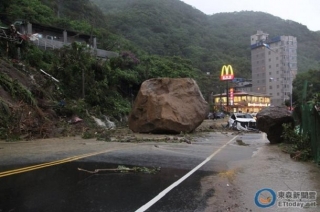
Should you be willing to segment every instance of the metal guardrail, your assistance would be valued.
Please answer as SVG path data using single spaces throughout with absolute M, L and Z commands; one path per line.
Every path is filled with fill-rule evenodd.
M 59 49 L 66 45 L 71 45 L 71 43 L 66 43 L 59 41 L 44 38 L 40 38 L 31 42 L 35 43 L 34 44 L 45 49 Z M 103 50 L 101 49 L 95 49 L 97 50 L 92 49 L 90 52 L 94 55 L 101 58 L 111 58 L 118 57 L 119 55 L 118 53 L 110 51 Z
M 69 44 L 64 44 L 64 42 L 53 40 L 40 38 L 34 41 L 32 41 L 34 44 L 40 47 L 44 47 L 45 49 L 49 48 L 50 49 L 57 49 L 61 48 L 65 45 L 71 45 Z

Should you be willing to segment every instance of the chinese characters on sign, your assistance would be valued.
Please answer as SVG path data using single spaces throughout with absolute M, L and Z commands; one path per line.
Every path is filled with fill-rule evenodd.
M 280 208 L 299 208 L 316 207 L 317 205 L 316 198 L 317 200 L 317 192 L 315 191 L 278 191 L 277 200 L 278 198 L 277 206 Z
M 232 88 L 231 87 L 229 93 L 230 101 L 230 105 L 233 105 L 234 99 L 234 89 Z
M 222 80 L 232 80 L 234 77 L 234 75 L 223 75 L 219 78 Z

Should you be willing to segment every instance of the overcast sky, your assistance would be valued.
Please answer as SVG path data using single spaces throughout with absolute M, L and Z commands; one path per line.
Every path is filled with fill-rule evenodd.
M 256 0 L 180 0 L 186 3 L 193 6 L 206 14 L 211 15 L 215 13 L 225 12 L 254 11 L 259 11 L 268 13 L 286 20 L 291 20 L 302 24 L 307 26 L 309 30 L 314 31 L 320 30 L 320 0 L 266 0 L 262 1 Z

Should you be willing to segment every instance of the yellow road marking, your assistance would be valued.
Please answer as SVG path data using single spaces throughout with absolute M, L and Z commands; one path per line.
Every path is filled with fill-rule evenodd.
M 59 160 L 41 164 L 31 166 L 17 169 L 12 170 L 8 171 L 0 172 L 0 178 L 3 177 L 7 176 L 21 173 L 30 171 L 47 167 L 61 164 L 77 160 L 88 157 L 113 151 L 118 150 L 120 149 L 112 149 L 108 150 L 85 154 L 77 156 L 75 156 Z

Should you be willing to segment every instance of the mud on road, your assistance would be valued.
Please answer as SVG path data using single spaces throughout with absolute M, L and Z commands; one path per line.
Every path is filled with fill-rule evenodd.
M 226 167 L 217 174 L 204 177 L 201 181 L 203 195 L 204 193 L 208 195 L 206 203 L 207 207 L 205 211 L 210 212 L 219 212 L 232 211 L 236 212 L 249 211 L 302 211 L 294 208 L 281 209 L 274 207 L 267 209 L 262 209 L 257 207 L 254 202 L 254 197 L 257 191 L 263 188 L 271 188 L 277 191 L 281 190 L 286 191 L 317 191 L 320 195 L 320 170 L 316 165 L 310 162 L 299 162 L 292 160 L 288 154 L 283 153 L 279 147 L 275 145 L 269 145 L 267 140 L 257 142 L 253 141 L 256 149 L 252 157 L 236 161 L 228 160 Z M 231 135 L 237 133 L 221 127 L 226 123 L 226 119 L 222 120 L 205 120 L 202 125 L 198 127 L 195 133 L 188 135 L 180 135 L 176 136 L 168 135 L 136 134 L 132 133 L 127 129 L 121 129 L 118 133 L 114 134 L 114 140 L 119 139 L 124 142 L 110 142 L 98 141 L 95 139 L 83 139 L 79 137 L 68 137 L 36 140 L 15 142 L 0 142 L 1 163 L 4 167 L 20 163 L 27 164 L 34 161 L 45 162 L 57 160 L 65 158 L 71 155 L 80 155 L 99 151 L 106 148 L 115 150 L 135 147 L 142 142 L 156 141 L 161 142 L 184 142 L 204 139 L 208 136 L 208 132 L 225 133 Z M 304 210 L 313 212 L 320 211 L 318 207 Z M 241 148 L 246 148 L 253 147 L 243 145 Z M 317 201 L 320 204 L 320 198 L 318 194 Z M 251 142 L 244 140 L 245 144 Z M 238 145 L 236 142 L 231 145 Z

